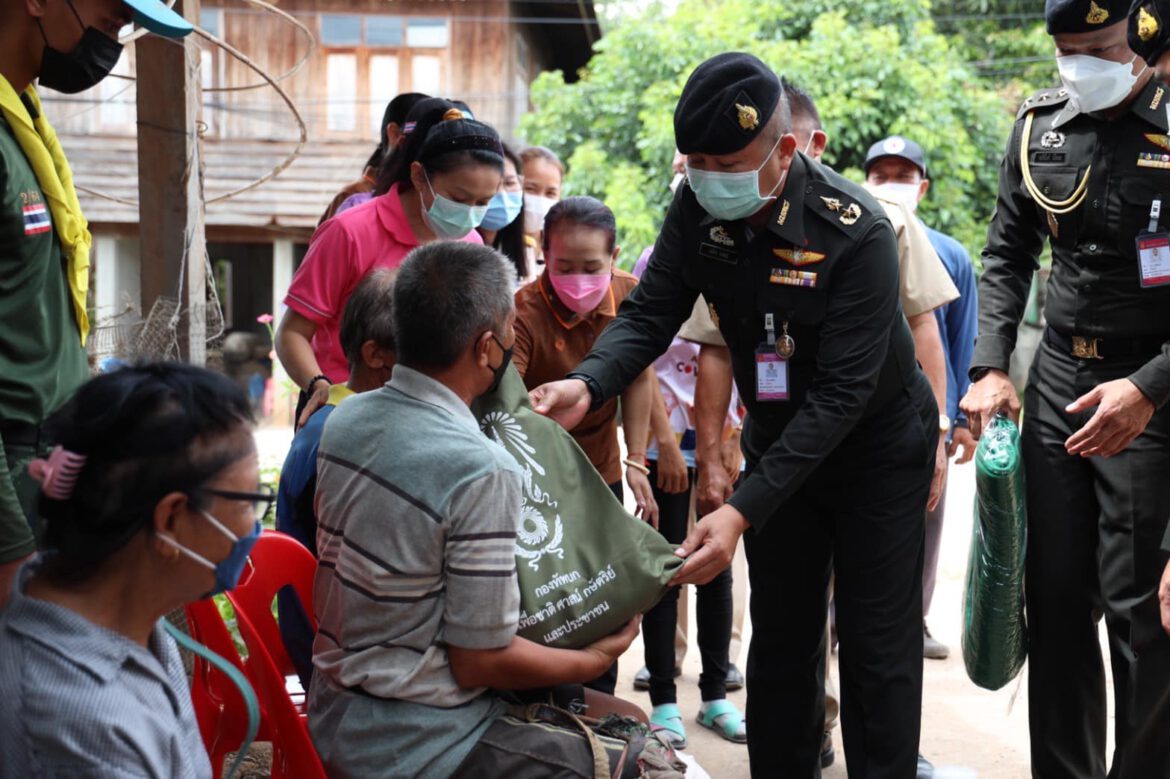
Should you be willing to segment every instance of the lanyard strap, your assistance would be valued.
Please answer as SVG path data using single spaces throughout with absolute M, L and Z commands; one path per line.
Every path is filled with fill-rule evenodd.
M 232 779 L 245 757 L 258 732 L 260 721 L 260 710 L 257 697 L 252 687 L 236 666 L 197 641 L 165 619 L 163 628 L 179 645 L 202 657 L 228 677 L 240 692 L 247 710 L 248 722 L 246 734 L 233 763 L 224 775 L 224 779 Z

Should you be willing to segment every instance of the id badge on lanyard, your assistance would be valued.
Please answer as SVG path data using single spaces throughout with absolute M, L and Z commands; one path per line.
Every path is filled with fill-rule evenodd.
M 1159 197 L 1152 202 L 1148 230 L 1138 235 L 1136 239 L 1137 253 L 1139 262 L 1140 282 L 1143 288 L 1164 286 L 1170 284 L 1170 232 L 1157 230 L 1161 206 L 1161 198 Z
M 795 351 L 795 343 L 787 331 L 787 322 L 783 322 L 783 335 L 777 340 L 775 329 L 775 319 L 773 314 L 769 313 L 765 315 L 766 342 L 757 347 L 755 355 L 756 375 L 756 397 L 758 401 L 785 401 L 790 398 L 788 360 Z

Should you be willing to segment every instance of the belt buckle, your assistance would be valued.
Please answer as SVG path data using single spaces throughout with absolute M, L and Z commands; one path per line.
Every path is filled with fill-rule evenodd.
M 1099 353 L 1098 348 L 1101 339 L 1078 336 L 1072 336 L 1072 354 L 1075 358 L 1084 360 L 1091 359 L 1103 359 Z

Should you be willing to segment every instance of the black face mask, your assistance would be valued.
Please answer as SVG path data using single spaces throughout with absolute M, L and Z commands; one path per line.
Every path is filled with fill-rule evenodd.
M 41 69 L 39 75 L 39 84 L 66 94 L 74 94 L 93 87 L 107 76 L 117 63 L 123 48 L 116 40 L 91 27 L 86 27 L 70 1 L 69 7 L 84 31 L 81 40 L 73 50 L 67 53 L 60 52 L 49 45 L 42 26 L 38 23 L 45 43 Z
M 484 394 L 487 395 L 493 394 L 499 387 L 502 381 L 513 356 L 515 345 L 514 343 L 512 347 L 504 348 L 501 342 L 493 334 L 492 338 L 501 349 L 503 355 L 499 366 L 493 368 L 494 374 L 492 383 Z

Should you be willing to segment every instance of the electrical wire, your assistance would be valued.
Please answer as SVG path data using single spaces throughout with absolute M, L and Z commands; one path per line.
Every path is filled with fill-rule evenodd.
M 196 25 L 194 29 L 195 33 L 209 42 L 221 48 L 258 74 L 281 98 L 292 114 L 298 126 L 299 136 L 294 149 L 277 165 L 270 171 L 247 185 L 210 199 L 204 201 L 204 205 L 225 201 L 256 188 L 269 181 L 289 167 L 299 156 L 308 138 L 307 125 L 296 104 L 275 79 L 242 52 L 216 36 Z M 134 207 L 138 207 L 138 202 L 129 200 L 83 186 L 75 183 L 76 188 L 93 196 Z M 176 45 L 185 46 L 182 42 L 170 41 Z

